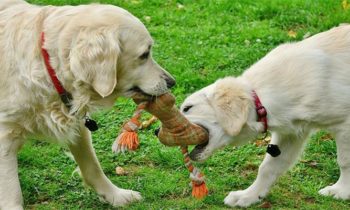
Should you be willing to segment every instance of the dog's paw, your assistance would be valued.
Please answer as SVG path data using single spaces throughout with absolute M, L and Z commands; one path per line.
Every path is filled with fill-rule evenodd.
M 342 186 L 335 184 L 334 185 L 328 186 L 320 190 L 319 193 L 320 194 L 324 196 L 331 196 L 337 199 L 348 200 L 350 199 L 350 188 L 345 186 Z
M 103 193 L 99 195 L 102 201 L 103 201 L 107 202 L 116 207 L 119 207 L 124 206 L 130 203 L 142 200 L 142 197 L 140 193 L 135 191 L 130 190 L 122 189 L 115 187 L 111 192 Z
M 224 203 L 229 206 L 234 207 L 238 206 L 241 207 L 247 207 L 255 203 L 260 201 L 260 200 L 259 196 L 255 193 L 251 192 L 246 191 L 248 190 L 243 190 L 241 191 L 234 191 L 230 192 L 228 196 L 224 199 Z

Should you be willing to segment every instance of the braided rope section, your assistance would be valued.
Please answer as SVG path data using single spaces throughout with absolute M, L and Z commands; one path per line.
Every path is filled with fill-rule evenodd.
M 185 165 L 190 173 L 190 178 L 192 181 L 192 196 L 198 199 L 201 199 L 208 195 L 208 190 L 205 183 L 205 178 L 198 168 L 194 167 L 189 156 L 188 151 L 188 147 L 186 146 L 181 146 L 181 151 L 184 157 L 184 159 Z
M 140 103 L 137 107 L 135 112 L 130 120 L 124 123 L 121 133 L 118 136 L 114 142 L 112 146 L 112 151 L 116 153 L 128 151 L 128 150 L 133 151 L 137 149 L 139 145 L 139 141 L 138 137 L 137 132 L 141 126 L 141 124 L 139 120 L 143 111 L 145 108 L 147 104 L 145 101 L 144 103 Z

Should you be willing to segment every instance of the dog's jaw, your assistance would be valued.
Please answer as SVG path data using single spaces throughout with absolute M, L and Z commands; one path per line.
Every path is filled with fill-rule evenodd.
M 207 130 L 209 134 L 209 141 L 204 144 L 198 145 L 191 151 L 190 156 L 190 157 L 193 161 L 202 162 L 206 161 L 214 152 L 223 147 L 231 143 L 232 138 L 225 133 L 224 131 L 217 123 L 213 122 L 203 121 L 203 119 L 196 119 L 192 116 L 187 116 L 187 117 L 191 123 L 197 124 L 201 126 Z

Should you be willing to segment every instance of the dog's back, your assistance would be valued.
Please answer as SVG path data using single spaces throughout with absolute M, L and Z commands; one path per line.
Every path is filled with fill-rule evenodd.
M 337 57 L 347 63 L 350 64 L 350 24 L 343 24 L 340 26 L 332 29 L 322 33 L 320 33 L 307 39 L 299 43 L 302 43 L 306 45 L 306 47 L 310 46 L 311 47 L 316 47 L 321 49 L 326 53 L 332 55 L 333 57 Z
M 24 5 L 24 4 L 28 5 L 29 4 L 22 0 L 2 0 L 0 3 L 0 11 L 5 10 L 14 6 Z
M 289 104 L 291 115 L 294 119 L 308 121 L 312 119 L 317 125 L 323 125 L 334 124 L 334 121 L 344 121 L 350 108 L 350 35 L 350 25 L 344 25 L 316 35 L 302 41 L 294 43 L 284 44 L 276 48 L 245 72 L 243 76 L 253 84 L 254 88 L 259 89 L 263 93 L 269 93 L 265 100 L 272 100 L 264 102 L 273 110 L 281 110 L 281 104 Z

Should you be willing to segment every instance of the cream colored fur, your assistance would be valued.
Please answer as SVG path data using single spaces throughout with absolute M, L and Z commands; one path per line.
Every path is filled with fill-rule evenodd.
M 272 143 L 278 145 L 282 153 L 275 158 L 267 154 L 259 169 L 257 179 L 249 188 L 239 191 L 232 191 L 225 199 L 225 203 L 230 206 L 236 206 L 247 207 L 265 197 L 278 177 L 290 168 L 299 156 L 302 151 L 310 133 L 317 129 L 326 129 L 335 136 L 337 147 L 337 159 L 341 174 L 338 181 L 332 185 L 324 188 L 318 192 L 326 196 L 331 196 L 338 199 L 350 199 L 350 55 L 350 25 L 343 25 L 296 43 L 284 44 L 276 48 L 238 77 L 229 77 L 219 80 L 188 97 L 184 102 L 182 106 L 183 113 L 193 122 L 200 124 L 208 129 L 210 133 L 210 139 L 207 147 L 197 149 L 192 158 L 203 162 L 216 150 L 229 144 L 240 145 L 254 139 L 263 129 L 262 123 L 258 122 L 252 93 L 254 89 L 267 110 L 269 130 L 272 134 Z
M 150 95 L 159 95 L 167 92 L 168 88 L 174 84 L 173 78 L 152 59 L 151 55 L 145 56 L 151 49 L 153 42 L 146 28 L 139 20 L 123 9 L 114 6 L 97 4 L 77 6 L 37 6 L 29 4 L 21 0 L 1 0 L 0 5 L 0 146 L 0 210 L 22 209 L 23 202 L 17 172 L 17 153 L 27 138 L 32 137 L 43 140 L 48 140 L 68 145 L 81 170 L 84 181 L 94 189 L 108 202 L 115 206 L 121 206 L 133 201 L 140 200 L 142 196 L 137 192 L 121 189 L 111 183 L 104 174 L 97 159 L 91 144 L 91 135 L 84 126 L 84 116 L 103 107 L 111 107 L 118 96 L 131 96 L 135 91 L 134 87 Z M 44 46 L 50 56 L 50 61 L 65 89 L 73 95 L 72 109 L 68 110 L 61 101 L 47 73 L 41 53 L 40 36 L 44 31 L 46 40 Z

